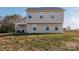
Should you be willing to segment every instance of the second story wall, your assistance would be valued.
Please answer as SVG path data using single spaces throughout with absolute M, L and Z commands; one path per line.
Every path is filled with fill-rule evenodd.
M 31 23 L 29 22 L 33 23 L 31 22 L 35 23 L 33 22 L 40 23 L 44 22 L 51 23 L 63 23 L 64 16 L 64 12 L 62 11 L 60 11 L 56 12 L 58 11 L 54 12 L 56 11 L 49 12 L 51 11 L 47 12 L 29 12 L 28 10 L 26 18 L 27 22 Z

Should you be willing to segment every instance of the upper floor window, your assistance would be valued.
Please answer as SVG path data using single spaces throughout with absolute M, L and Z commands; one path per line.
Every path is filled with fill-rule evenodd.
M 29 19 L 33 18 L 31 17 L 33 16 L 28 16 Z
M 52 14 L 51 18 L 53 19 L 54 17 Z
M 40 16 L 40 19 L 43 19 L 43 16 Z

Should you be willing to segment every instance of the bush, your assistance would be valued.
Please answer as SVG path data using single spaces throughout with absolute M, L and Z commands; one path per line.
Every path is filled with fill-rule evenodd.
M 14 32 L 15 28 L 14 29 L 14 24 L 5 24 L 3 23 L 0 29 L 0 33 L 5 33 Z
M 0 29 L 0 33 L 7 33 L 7 31 L 5 29 L 1 28 Z

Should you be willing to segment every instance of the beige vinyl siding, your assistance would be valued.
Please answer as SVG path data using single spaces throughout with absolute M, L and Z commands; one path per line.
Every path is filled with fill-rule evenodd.
M 30 12 L 30 13 L 32 17 L 32 19 L 29 19 L 27 15 L 27 17 L 26 21 L 27 19 L 27 23 L 63 23 L 63 18 L 64 20 L 63 15 L 65 13 L 61 12 Z M 40 15 L 43 16 L 43 19 L 40 19 Z M 52 19 L 51 17 L 53 14 L 54 18 Z
M 33 31 L 33 25 L 34 25 L 36 24 L 28 24 L 27 27 L 27 32 L 30 33 L 62 33 L 63 32 L 62 28 L 62 24 L 37 24 L 36 25 L 36 31 Z M 58 25 L 58 31 L 55 30 L 55 25 Z M 49 27 L 49 28 L 48 32 L 46 29 L 46 25 L 50 26 Z

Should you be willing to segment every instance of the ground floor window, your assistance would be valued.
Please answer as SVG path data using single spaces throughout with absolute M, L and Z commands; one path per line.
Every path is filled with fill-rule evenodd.
M 55 28 L 56 31 L 58 31 L 58 25 L 56 25 Z
M 46 27 L 47 32 L 49 29 L 49 27 Z
M 17 30 L 17 33 L 24 33 L 24 30 Z
M 46 25 L 46 31 L 49 31 L 49 27 L 50 26 Z
M 24 30 L 22 30 L 22 33 L 24 33 Z
M 18 33 L 20 33 L 20 30 L 17 30 Z
M 58 28 L 55 28 L 55 30 L 58 30 Z
M 33 27 L 33 31 L 36 31 L 36 27 Z

